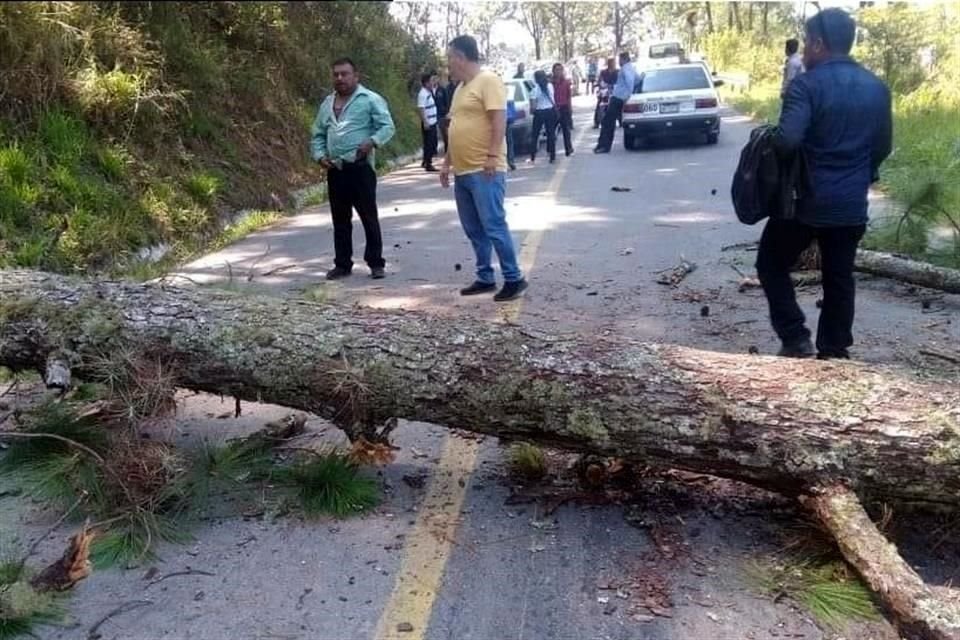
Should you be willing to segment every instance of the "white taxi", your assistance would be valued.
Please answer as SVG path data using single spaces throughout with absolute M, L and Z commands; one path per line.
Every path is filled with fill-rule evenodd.
M 627 149 L 637 148 L 638 144 L 651 138 L 683 134 L 703 134 L 708 144 L 715 144 L 719 141 L 720 125 L 719 97 L 715 87 L 722 85 L 722 81 L 713 79 L 702 62 L 667 66 L 645 70 L 638 77 L 633 94 L 625 104 L 623 110 L 624 143 Z

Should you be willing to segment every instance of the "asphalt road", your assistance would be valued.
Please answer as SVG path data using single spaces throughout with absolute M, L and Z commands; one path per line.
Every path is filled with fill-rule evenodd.
M 544 503 L 510 499 L 519 489 L 505 478 L 503 448 L 495 439 L 472 439 L 431 425 L 405 424 L 397 431 L 398 461 L 381 472 L 388 499 L 373 514 L 340 522 L 303 523 L 294 519 L 214 518 L 198 530 L 195 545 L 163 547 L 159 575 L 189 566 L 214 572 L 216 576 L 179 576 L 145 590 L 144 570 L 98 572 L 80 586 L 70 603 L 79 626 L 51 632 L 44 637 L 85 639 L 89 625 L 122 602 L 146 597 L 152 604 L 110 620 L 99 629 L 104 638 L 251 638 L 488 640 L 833 638 L 787 601 L 760 597 L 745 576 L 749 562 L 777 548 L 786 514 L 777 500 L 730 487 L 679 491 L 660 481 L 630 509 L 636 526 L 626 522 L 622 505 L 565 504 L 548 516 Z M 735 114 L 725 116 L 719 146 L 682 142 L 636 152 L 625 151 L 619 136 L 611 155 L 594 156 L 589 106 L 577 108 L 576 154 L 549 166 L 542 155 L 535 165 L 521 161 L 508 180 L 508 217 L 532 286 L 522 303 L 497 307 L 488 297 L 461 299 L 456 290 L 472 280 L 472 255 L 457 218 L 451 192 L 440 189 L 436 176 L 408 167 L 381 180 L 380 195 L 388 279 L 372 282 L 361 263 L 348 281 L 324 283 L 321 274 L 332 265 L 332 235 L 326 207 L 310 210 L 184 267 L 181 273 L 194 281 L 228 286 L 278 295 L 302 295 L 379 307 L 429 310 L 456 319 L 467 314 L 495 321 L 513 321 L 555 332 L 613 333 L 724 350 L 774 352 L 776 345 L 759 291 L 738 292 L 739 271 L 752 273 L 752 251 L 722 248 L 756 240 L 760 230 L 738 224 L 728 197 L 730 178 L 751 124 Z M 944 322 L 960 309 L 957 297 L 937 296 L 930 309 L 921 310 L 922 293 L 879 280 L 862 281 L 857 354 L 865 359 L 910 362 L 918 342 L 932 345 L 960 338 L 958 323 Z M 179 427 L 183 439 L 254 429 L 283 410 L 247 404 L 240 420 L 211 418 L 229 408 L 213 398 L 185 397 Z M 677 288 L 656 284 L 657 272 L 676 266 L 683 258 L 698 266 Z M 846 629 L 845 638 L 895 638 L 883 622 Z M 16 511 L 28 533 L 43 530 L 47 515 Z M 917 562 L 937 567 L 941 581 L 955 577 L 955 571 L 918 553 Z M 802 292 L 803 306 L 815 317 L 816 289 Z M 317 420 L 310 425 L 334 440 L 338 435 Z M 56 556 L 59 540 L 44 545 L 43 555 Z M 362 233 L 356 224 L 357 255 L 362 255 Z M 13 502 L 0 503 L 7 519 Z

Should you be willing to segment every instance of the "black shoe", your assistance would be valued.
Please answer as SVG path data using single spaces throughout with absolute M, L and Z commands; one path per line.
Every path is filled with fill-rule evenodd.
M 851 358 L 849 351 L 845 349 L 841 349 L 839 350 L 834 350 L 820 351 L 817 355 L 817 359 L 820 360 L 843 359 L 848 360 Z
M 505 283 L 501 290 L 494 296 L 494 301 L 499 302 L 511 301 L 519 298 L 528 287 L 526 279 L 514 282 L 509 282 Z
M 373 279 L 382 279 L 386 277 L 384 267 L 372 267 L 370 277 Z
M 514 163 L 510 163 L 508 166 L 510 171 L 515 171 L 517 168 L 515 164 Z
M 328 271 L 325 276 L 327 280 L 335 280 L 347 277 L 351 275 L 351 269 L 347 269 L 339 266 Z
M 569 157 L 573 155 L 574 153 L 574 151 L 572 150 L 565 152 L 566 157 Z
M 812 343 L 808 337 L 800 341 L 792 343 L 784 343 L 778 353 L 779 357 L 800 358 L 811 358 L 815 356 L 816 352 Z
M 593 151 L 596 154 L 606 154 L 610 152 L 609 148 L 596 147 Z
M 549 163 L 554 165 L 556 158 L 555 156 L 551 156 L 549 159 Z
M 460 290 L 460 294 L 463 296 L 469 296 L 483 294 L 492 292 L 496 290 L 496 283 L 485 283 L 476 281 L 469 286 Z
M 431 165 L 424 167 L 424 168 L 426 172 L 437 172 L 440 170 L 435 167 L 436 166 Z

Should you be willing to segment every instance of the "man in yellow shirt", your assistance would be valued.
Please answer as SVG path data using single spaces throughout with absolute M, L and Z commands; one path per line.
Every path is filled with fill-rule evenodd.
M 496 250 L 505 284 L 494 297 L 495 301 L 508 301 L 520 297 L 528 286 L 519 266 L 513 240 L 507 224 L 504 204 L 506 172 L 507 168 L 505 134 L 506 89 L 498 75 L 481 69 L 477 44 L 474 38 L 462 34 L 448 44 L 448 64 L 451 76 L 460 83 L 453 97 L 450 114 L 449 142 L 440 178 L 442 187 L 449 188 L 451 167 L 454 174 L 456 204 L 463 229 L 473 245 L 476 257 L 476 281 L 460 291 L 465 296 L 493 292 L 497 287 L 491 262 L 492 251 Z

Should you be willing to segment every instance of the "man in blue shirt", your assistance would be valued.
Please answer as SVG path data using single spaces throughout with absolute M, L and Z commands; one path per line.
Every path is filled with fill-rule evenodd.
M 312 128 L 311 148 L 312 156 L 327 171 L 328 193 L 334 228 L 335 267 L 326 273 L 327 279 L 333 280 L 349 276 L 352 270 L 352 222 L 353 208 L 357 211 L 365 232 L 366 242 L 364 257 L 371 271 L 371 277 L 377 279 L 385 277 L 385 264 L 382 254 L 382 240 L 376 198 L 375 148 L 382 146 L 392 138 L 395 128 L 385 100 L 381 96 L 359 84 L 359 74 L 354 63 L 347 57 L 333 62 L 333 80 L 335 91 L 324 100 L 320 107 Z
M 869 185 L 878 179 L 880 165 L 890 153 L 892 142 L 891 95 L 884 83 L 849 57 L 856 33 L 854 19 L 842 9 L 826 9 L 807 20 L 803 59 L 806 72 L 795 77 L 787 87 L 779 123 L 778 143 L 783 153 L 804 152 L 811 177 L 812 194 L 799 202 L 795 220 L 769 219 L 762 235 L 756 267 L 768 301 L 772 324 L 783 345 L 779 355 L 794 357 L 848 358 L 853 339 L 855 287 L 853 268 L 857 247 L 866 229 Z M 814 351 L 803 313 L 799 307 L 789 273 L 798 258 L 814 239 L 819 245 L 824 296 Z
M 624 52 L 619 55 L 620 68 L 601 126 L 601 131 L 594 153 L 609 153 L 612 146 L 617 121 L 621 118 L 624 104 L 633 93 L 637 77 L 635 69 L 628 53 Z

